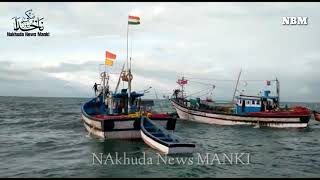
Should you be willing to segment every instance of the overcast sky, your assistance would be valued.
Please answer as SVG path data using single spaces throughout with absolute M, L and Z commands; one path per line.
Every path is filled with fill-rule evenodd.
M 271 87 L 266 87 L 265 80 L 279 79 L 281 88 L 281 101 L 320 101 L 320 43 L 319 39 L 320 29 L 320 3 L 185 3 L 60 3 L 6 3 L 0 2 L 0 96 L 48 96 L 93 97 L 92 84 L 99 81 L 99 64 L 104 63 L 105 50 L 109 50 L 117 54 L 117 58 L 113 67 L 108 69 L 111 74 L 111 86 L 114 90 L 120 69 L 126 58 L 126 31 L 128 14 L 140 16 L 142 24 L 135 26 L 130 26 L 130 37 L 132 37 L 132 66 L 134 75 L 133 84 L 133 90 L 140 91 L 152 86 L 149 96 L 156 90 L 158 96 L 169 95 L 177 86 L 176 81 L 179 76 L 185 75 L 190 81 L 186 88 L 188 93 L 193 93 L 205 89 L 205 93 L 213 92 L 214 99 L 231 99 L 239 71 L 242 69 L 241 80 L 239 84 L 239 90 L 251 95 L 255 95 L 264 88 L 274 88 L 274 82 Z M 7 32 L 13 32 L 13 17 L 21 17 L 28 9 L 32 9 L 36 17 L 44 17 L 44 32 L 50 32 L 50 37 L 7 37 Z M 299 26 L 282 26 L 282 16 L 307 16 L 309 25 Z M 203 86 L 201 82 L 215 84 L 215 90 L 210 86 Z M 262 80 L 260 81 L 245 81 L 243 80 Z

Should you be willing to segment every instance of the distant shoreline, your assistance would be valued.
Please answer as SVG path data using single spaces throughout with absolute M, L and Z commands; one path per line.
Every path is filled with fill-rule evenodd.
M 85 99 L 89 99 L 92 97 L 76 97 L 64 96 L 66 97 L 60 96 L 62 97 L 58 96 L 51 96 L 53 97 L 45 96 L 1 96 L 0 94 L 0 98 L 3 97 L 10 97 L 25 98 L 78 98 Z
M 61 96 L 51 96 L 53 97 L 45 96 L 4 96 L 0 95 L 0 99 L 2 97 L 9 97 L 26 98 L 72 98 L 87 99 L 94 98 L 92 97 L 77 97 L 63 96 L 59 97 Z M 281 104 L 290 103 L 320 103 L 320 101 L 303 101 L 305 102 L 301 101 L 284 101 L 282 102 L 281 103 Z M 227 100 L 215 100 L 220 103 L 222 103 L 220 102 L 226 103 L 229 101 Z M 145 98 L 148 99 L 157 99 L 155 98 Z M 158 99 L 161 100 L 167 100 L 163 98 L 160 98 L 162 99 Z

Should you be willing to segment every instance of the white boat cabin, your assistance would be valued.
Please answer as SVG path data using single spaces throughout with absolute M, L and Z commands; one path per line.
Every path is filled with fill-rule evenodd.
M 267 111 L 272 110 L 278 107 L 279 100 L 278 96 L 269 96 L 270 92 L 269 90 L 265 90 L 263 96 L 252 96 L 242 95 L 236 96 L 236 113 L 239 114 L 244 114 L 252 112 L 263 112 Z

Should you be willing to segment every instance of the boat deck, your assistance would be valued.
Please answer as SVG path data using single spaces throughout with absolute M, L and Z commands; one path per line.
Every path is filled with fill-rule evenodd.
M 116 119 L 119 120 L 123 119 L 126 120 L 124 119 L 140 118 L 140 116 L 123 115 L 96 115 L 92 116 L 100 120 L 112 120 Z M 168 114 L 162 113 L 158 113 L 160 114 L 153 114 L 148 117 L 151 119 L 170 119 L 174 117 L 172 117 Z
M 272 117 L 285 117 L 283 116 L 290 117 L 294 117 L 299 116 L 310 115 L 311 112 L 312 111 L 307 108 L 303 107 L 295 107 L 289 110 L 272 111 L 264 112 L 255 112 L 247 113 L 247 115 L 258 116 L 267 117 L 265 116 Z

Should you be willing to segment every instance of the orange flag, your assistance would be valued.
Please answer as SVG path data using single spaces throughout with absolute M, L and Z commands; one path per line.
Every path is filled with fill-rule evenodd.
M 113 62 L 116 58 L 116 54 L 112 53 L 108 51 L 106 51 L 106 54 L 105 65 L 112 66 L 113 64 Z

